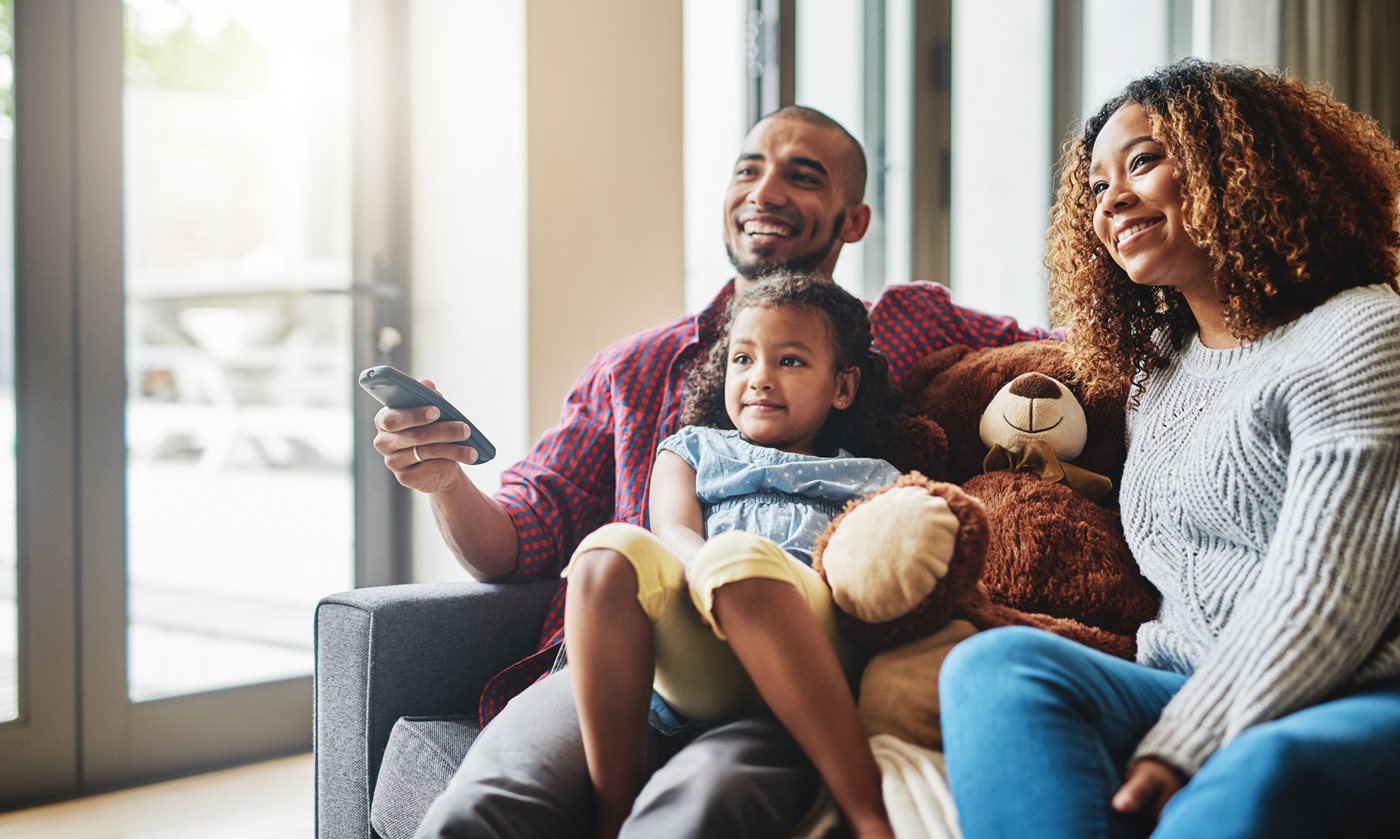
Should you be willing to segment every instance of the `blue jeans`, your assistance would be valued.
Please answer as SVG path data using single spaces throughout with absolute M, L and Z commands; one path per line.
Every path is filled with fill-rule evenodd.
M 1372 685 L 1251 728 L 1214 754 L 1168 804 L 1154 832 L 1150 819 L 1119 815 L 1109 806 L 1137 745 L 1186 678 L 1123 661 L 1038 630 L 1009 627 L 982 633 L 960 644 L 947 659 L 939 677 L 942 724 L 950 785 L 966 839 L 989 837 L 1172 837 L 1396 837 L 1400 828 L 1400 679 Z

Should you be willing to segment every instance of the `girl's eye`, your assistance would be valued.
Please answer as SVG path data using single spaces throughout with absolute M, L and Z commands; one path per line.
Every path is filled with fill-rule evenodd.
M 791 367 L 803 366 L 804 362 L 800 357 L 788 356 L 782 359 L 781 365 Z
M 731 359 L 731 364 L 745 364 L 750 361 L 750 357 L 741 353 L 733 356 Z
M 1108 184 L 1104 181 L 1098 181 L 1090 184 L 1089 189 L 1090 195 L 1096 198 L 1108 189 Z

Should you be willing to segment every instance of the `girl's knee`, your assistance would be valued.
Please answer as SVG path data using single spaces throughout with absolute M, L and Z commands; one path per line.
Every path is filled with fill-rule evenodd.
M 589 599 L 620 592 L 635 596 L 638 590 L 638 576 L 630 560 L 618 551 L 605 548 L 593 548 L 580 553 L 573 558 L 567 572 L 569 583 L 566 596 L 571 600 Z
M 799 592 L 804 592 L 803 569 L 800 564 L 770 539 L 738 531 L 730 531 L 711 538 L 689 563 L 686 575 L 696 609 L 709 620 L 713 618 L 712 612 L 718 592 L 723 591 L 727 608 L 735 609 L 763 608 L 766 587 L 783 584 Z
M 1068 642 L 1042 630 L 1024 627 L 1000 627 L 980 632 L 957 645 L 947 660 L 943 671 L 967 669 L 976 672 L 985 669 L 1000 671 L 1010 665 L 1040 661 L 1057 657 L 1059 646 Z

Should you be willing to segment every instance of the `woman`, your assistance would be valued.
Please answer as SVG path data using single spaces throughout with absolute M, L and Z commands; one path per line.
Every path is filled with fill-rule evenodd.
M 951 655 L 940 681 L 950 781 L 966 837 L 1151 835 L 1165 837 L 1400 835 L 1400 581 L 1400 218 L 1400 153 L 1373 121 L 1295 80 L 1255 70 L 1188 60 L 1134 82 L 1101 109 L 1067 150 L 1049 238 L 1052 307 L 1070 327 L 1071 357 L 1085 387 L 1129 392 L 1128 455 L 1120 494 L 1125 531 L 1138 563 L 1162 594 L 1161 611 L 1139 631 L 1138 664 L 1122 662 L 1034 630 L 998 630 L 970 639 Z

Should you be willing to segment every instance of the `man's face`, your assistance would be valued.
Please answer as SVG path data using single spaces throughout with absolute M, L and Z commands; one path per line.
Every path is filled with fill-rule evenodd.
M 780 271 L 816 272 L 830 276 L 843 243 L 860 241 L 869 223 L 870 207 L 847 198 L 849 141 L 838 131 L 794 119 L 780 117 L 763 120 L 752 129 L 736 162 L 725 202 L 725 243 L 732 264 L 742 277 L 752 281 Z

